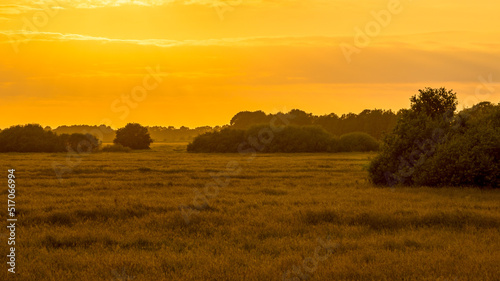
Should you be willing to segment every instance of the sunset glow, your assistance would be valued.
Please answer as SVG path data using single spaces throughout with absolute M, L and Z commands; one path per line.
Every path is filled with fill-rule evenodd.
M 306 1 L 284 0 L 267 1 L 259 0 L 64 0 L 3 0 L 0 5 L 0 109 L 1 114 L 0 129 L 18 124 L 35 123 L 56 127 L 60 125 L 83 124 L 96 125 L 104 123 L 116 128 L 133 121 L 144 125 L 181 126 L 225 125 L 236 112 L 244 110 L 284 111 L 297 108 L 316 114 L 359 112 L 374 108 L 398 110 L 409 106 L 408 98 L 424 87 L 447 87 L 458 92 L 459 108 L 468 107 L 485 100 L 496 103 L 500 102 L 500 32 L 499 3 L 491 0 L 439 1 L 424 0 L 414 1 L 372 0 L 358 1 L 336 0 L 312 0 Z

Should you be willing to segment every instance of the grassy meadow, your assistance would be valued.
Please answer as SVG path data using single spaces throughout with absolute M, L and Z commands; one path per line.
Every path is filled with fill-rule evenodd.
M 7 169 L 16 168 L 16 197 L 18 225 L 16 242 L 17 274 L 9 274 L 5 264 L 0 276 L 1 280 L 244 280 L 500 280 L 500 190 L 483 190 L 475 188 L 378 188 L 368 182 L 366 167 L 374 153 L 262 154 L 252 158 L 236 154 L 193 154 L 185 152 L 185 144 L 155 144 L 151 150 L 126 153 L 95 153 L 77 157 L 62 153 L 6 153 L 0 155 L 0 166 L 7 182 Z M 225 183 L 217 192 L 209 191 L 205 207 L 200 207 L 206 185 L 214 181 L 213 174 Z M 53 167 L 54 163 L 74 163 L 59 182 Z M 7 231 L 3 226 L 1 253 L 6 262 L 7 248 Z M 180 205 L 191 207 L 183 210 L 190 213 L 188 224 L 179 209 Z M 5 208 L 8 192 L 4 187 L 0 193 Z M 233 163 L 234 170 L 228 170 L 228 163 Z M 331 246 L 327 250 L 322 245 L 326 243 Z

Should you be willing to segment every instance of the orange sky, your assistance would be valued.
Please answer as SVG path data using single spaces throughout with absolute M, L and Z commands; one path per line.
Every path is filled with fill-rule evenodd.
M 285 111 L 297 108 L 316 114 L 360 112 L 364 109 L 399 109 L 409 106 L 409 97 L 423 87 L 448 87 L 458 92 L 460 107 L 469 107 L 477 102 L 488 100 L 496 103 L 500 102 L 500 2 L 488 0 L 438 1 L 432 0 L 358 0 L 140 0 L 0 0 L 0 129 L 18 124 L 37 123 L 54 127 L 65 124 L 106 124 L 116 128 L 133 121 L 146 125 L 181 126 L 224 125 L 236 113 L 243 110 Z

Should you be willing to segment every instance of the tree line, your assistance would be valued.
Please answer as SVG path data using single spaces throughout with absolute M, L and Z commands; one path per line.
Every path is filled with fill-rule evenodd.
M 353 132 L 364 132 L 372 136 L 377 139 L 381 139 L 383 134 L 391 131 L 396 124 L 399 113 L 397 114 L 390 110 L 382 110 L 378 109 L 370 110 L 367 109 L 358 114 L 352 113 L 344 114 L 340 116 L 334 113 L 323 115 L 314 115 L 298 109 L 293 109 L 287 113 L 267 114 L 262 111 L 243 111 L 238 113 L 233 116 L 228 125 L 218 126 L 213 127 L 209 126 L 203 126 L 192 129 L 184 126 L 177 128 L 170 126 L 166 127 L 160 126 L 146 126 L 151 137 L 156 142 L 189 142 L 199 135 L 207 132 L 218 131 L 227 128 L 240 129 L 244 130 L 248 129 L 252 126 L 262 124 L 268 124 L 275 116 L 286 115 L 289 119 L 291 125 L 304 126 L 315 125 L 321 127 L 331 134 L 338 136 Z M 58 134 L 69 134 L 87 132 L 92 132 L 97 130 L 101 133 L 99 137 L 102 142 L 108 143 L 113 141 L 117 131 L 106 125 L 95 126 L 85 125 L 73 125 L 71 126 L 60 126 L 54 129 L 45 126 L 45 130 L 51 130 Z
M 212 127 L 208 126 L 198 127 L 193 129 L 183 126 L 179 128 L 176 128 L 172 126 L 165 127 L 161 126 L 146 126 L 147 130 L 151 137 L 155 142 L 188 142 L 193 140 L 197 136 L 203 133 L 214 130 L 221 130 L 220 126 Z M 50 130 L 57 134 L 69 134 L 87 132 L 96 135 L 94 132 L 99 132 L 98 138 L 105 143 L 112 143 L 116 136 L 116 131 L 110 127 L 105 125 L 96 126 L 86 125 L 76 125 L 68 126 L 64 125 L 53 129 L 49 127 L 45 127 L 46 130 Z
M 356 132 L 363 132 L 368 134 L 377 139 L 381 139 L 384 133 L 392 131 L 401 112 L 397 114 L 390 110 L 382 110 L 378 109 L 370 110 L 367 109 L 358 114 L 350 113 L 339 116 L 334 113 L 318 116 L 298 109 L 294 109 L 287 113 L 267 114 L 262 111 L 243 111 L 236 114 L 230 121 L 230 127 L 234 129 L 240 129 L 244 130 L 248 129 L 252 126 L 260 124 L 269 124 L 273 118 L 279 117 L 285 114 L 291 125 L 302 126 L 319 126 L 332 135 L 339 136 L 349 133 Z
M 184 126 L 177 128 L 170 126 L 166 127 L 160 126 L 146 126 L 148 132 L 152 140 L 156 142 L 191 142 L 198 136 L 208 132 L 218 132 L 227 128 L 245 130 L 253 126 L 261 124 L 266 124 L 275 117 L 285 114 L 290 121 L 290 125 L 303 126 L 319 126 L 332 135 L 339 136 L 353 132 L 364 132 L 372 136 L 377 139 L 380 139 L 384 133 L 391 131 L 395 124 L 398 115 L 389 110 L 365 110 L 358 114 L 350 113 L 339 116 L 334 113 L 318 116 L 303 111 L 298 109 L 294 109 L 287 113 L 266 114 L 262 111 L 243 111 L 236 114 L 230 121 L 229 125 L 217 126 L 214 127 L 208 126 L 197 127 L 193 129 Z M 98 138 L 100 142 L 107 143 L 113 142 L 116 137 L 116 130 L 108 126 L 104 125 L 95 126 L 89 125 L 82 125 L 60 126 L 54 129 L 48 126 L 42 129 L 45 132 L 51 132 L 55 134 L 53 135 L 47 133 L 43 134 L 41 130 L 33 128 L 34 125 L 26 125 L 25 131 L 35 130 L 27 134 L 33 134 L 36 130 L 38 135 L 43 135 L 39 142 L 44 142 L 44 144 L 36 144 L 30 143 L 35 140 L 26 141 L 19 145 L 15 150 L 48 151 L 46 152 L 64 151 L 65 140 L 61 139 L 57 139 L 54 135 L 58 135 L 89 134 Z M 14 148 L 8 145 L 3 147 L 0 142 L 0 151 L 14 151 Z M 18 134 L 21 128 L 16 128 Z M 28 147 L 34 147 L 29 150 Z

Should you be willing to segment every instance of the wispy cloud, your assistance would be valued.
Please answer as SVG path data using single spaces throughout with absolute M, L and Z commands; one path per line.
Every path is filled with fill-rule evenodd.
M 20 74 L 31 77 L 41 76 L 32 68 L 33 60 L 40 61 L 40 65 L 51 65 L 42 72 L 42 77 L 49 75 L 53 77 L 105 77 L 116 76 L 120 73 L 133 75 L 135 72 L 110 69 L 109 67 L 135 66 L 144 61 L 161 61 L 162 65 L 167 65 L 172 79 L 178 78 L 190 83 L 195 80 L 202 84 L 210 83 L 263 85 L 305 83 L 316 84 L 363 83 L 419 83 L 455 81 L 466 82 L 477 80 L 478 73 L 494 71 L 500 58 L 500 43 L 493 40 L 488 44 L 480 44 L 487 42 L 487 38 L 500 37 L 493 34 L 472 34 L 463 33 L 463 37 L 468 39 L 461 43 L 451 39 L 441 43 L 436 38 L 456 38 L 454 34 L 441 33 L 431 34 L 418 34 L 410 36 L 390 36 L 381 38 L 362 54 L 355 64 L 346 64 L 338 43 L 344 41 L 345 37 L 256 37 L 201 40 L 182 40 L 148 39 L 144 40 L 116 39 L 75 34 L 67 34 L 48 32 L 38 32 L 29 42 L 22 59 L 15 60 L 7 58 L 4 63 L 18 66 Z M 10 42 L 24 34 L 14 32 L 0 32 L 0 44 L 0 49 L 8 50 Z M 13 75 L 11 71 L 6 71 L 4 75 Z M 436 42 L 430 45 L 421 42 Z
M 0 31 L 0 39 L 0 43 L 12 43 L 16 39 L 16 43 L 33 41 L 56 42 L 79 41 L 94 41 L 104 43 L 121 43 L 145 46 L 154 46 L 163 48 L 185 46 L 226 46 L 241 47 L 274 46 L 317 47 L 327 47 L 338 48 L 340 43 L 353 38 L 341 36 L 260 36 L 195 40 L 144 39 L 130 39 L 110 38 L 78 34 L 51 32 L 36 32 L 19 30 L 17 31 Z M 428 51 L 439 50 L 450 50 L 463 49 L 481 51 L 497 51 L 500 44 L 500 34 L 469 32 L 442 32 L 438 33 L 429 33 L 394 36 L 381 36 L 377 41 L 372 44 L 372 48 L 388 48 L 397 49 L 404 48 L 424 50 Z M 5 40 L 1 40 L 2 36 Z
M 1 6 L 12 6 L 13 10 L 16 14 L 24 12 L 30 9 L 37 9 L 42 6 L 68 8 L 91 9 L 106 7 L 135 6 L 147 6 L 151 7 L 158 6 L 162 6 L 171 4 L 182 5 L 196 5 L 213 6 L 221 2 L 230 4 L 232 0 L 40 0 L 36 1 L 26 0 L 4 0 L 5 4 Z M 289 6 L 306 5 L 310 7 L 314 5 L 327 5 L 336 2 L 335 5 L 339 5 L 339 2 L 344 2 L 345 0 L 330 1 L 320 0 L 310 0 L 306 3 L 296 0 L 275 0 L 271 1 L 259 0 L 244 0 L 241 4 L 249 6 L 253 5 L 257 5 L 269 7 L 276 6 Z
M 13 40 L 18 40 L 22 42 L 37 41 L 99 41 L 105 43 L 126 43 L 140 45 L 147 45 L 161 47 L 192 46 L 332 46 L 336 46 L 337 39 L 325 37 L 300 37 L 278 36 L 256 37 L 232 38 L 213 39 L 201 40 L 179 40 L 157 39 L 143 39 L 139 40 L 133 39 L 119 39 L 99 37 L 77 34 L 67 34 L 52 32 L 13 31 L 0 31 L 0 34 L 8 38 L 4 41 L 0 41 L 0 43 L 13 43 Z
M 40 10 L 41 10 L 39 7 L 27 5 L 18 5 L 13 4 L 9 5 L 0 5 L 0 15 L 18 15 L 29 11 Z
M 106 7 L 133 6 L 151 6 L 149 7 L 167 5 L 172 3 L 184 5 L 206 5 L 213 6 L 215 1 L 225 1 L 223 0 L 40 0 L 36 1 L 20 0 L 6 0 L 7 4 L 2 6 L 10 6 L 17 14 L 31 9 L 36 9 L 43 6 L 68 8 L 91 9 Z M 248 3 L 260 3 L 260 0 L 249 0 Z

